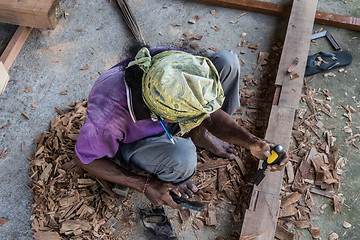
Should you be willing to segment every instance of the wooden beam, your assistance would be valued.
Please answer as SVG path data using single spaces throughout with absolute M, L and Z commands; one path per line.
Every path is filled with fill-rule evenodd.
M 0 57 L 0 61 L 2 61 L 5 68 L 8 71 L 15 60 L 22 47 L 24 44 L 32 29 L 33 28 L 27 27 L 19 26 L 7 46 L 3 52 Z
M 273 16 L 282 17 L 286 18 L 289 17 L 291 6 L 282 5 L 269 2 L 265 2 L 256 0 L 194 0 L 194 1 L 208 4 L 217 5 L 223 7 L 231 8 L 236 9 L 252 12 L 264 14 Z
M 0 22 L 8 23 L 17 25 L 43 29 L 55 29 L 56 26 L 61 17 L 61 11 L 59 3 L 59 0 L 23 0 L 19 1 L 9 0 L 0 0 Z
M 283 145 L 288 151 L 296 109 L 299 103 L 306 63 L 310 45 L 310 41 L 315 15 L 318 0 L 294 0 L 288 25 L 287 32 L 281 57 L 276 80 L 277 87 L 282 89 L 278 91 L 280 94 L 279 99 L 275 101 L 271 111 L 268 127 L 266 133 L 265 139 L 275 143 Z M 246 211 L 241 233 L 240 239 L 244 236 L 261 232 L 265 232 L 257 238 L 258 240 L 273 239 L 274 237 L 277 224 L 278 212 L 280 206 L 279 201 L 279 197 L 284 171 L 279 172 L 267 172 L 265 177 L 259 185 L 254 187 L 249 207 Z M 300 77 L 296 79 L 290 80 L 290 73 L 286 71 L 296 58 L 300 59 L 298 64 L 292 73 L 297 72 Z
M 7 71 L 4 66 L 2 62 L 0 60 L 0 97 L 3 92 L 9 80 L 9 76 Z
M 283 5 L 274 3 L 255 0 L 193 0 L 199 2 L 231 8 L 258 13 L 280 17 L 287 18 L 289 17 L 291 6 L 287 5 Z M 346 16 L 336 14 L 317 11 L 315 19 L 315 23 L 320 24 L 348 29 L 353 30 L 360 31 L 360 17 L 356 17 Z

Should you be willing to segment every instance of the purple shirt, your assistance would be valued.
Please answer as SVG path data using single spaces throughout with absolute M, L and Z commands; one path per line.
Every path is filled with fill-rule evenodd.
M 164 131 L 160 123 L 151 121 L 151 119 L 141 120 L 134 122 L 130 114 L 128 107 L 125 80 L 125 69 L 129 62 L 129 59 L 125 59 L 101 75 L 94 85 L 89 95 L 85 122 L 81 129 L 75 148 L 76 154 L 83 163 L 87 164 L 97 159 L 104 157 L 113 158 L 118 150 L 120 142 L 129 143 L 150 136 L 158 134 Z M 153 51 L 159 52 L 172 49 L 163 47 L 150 49 Z

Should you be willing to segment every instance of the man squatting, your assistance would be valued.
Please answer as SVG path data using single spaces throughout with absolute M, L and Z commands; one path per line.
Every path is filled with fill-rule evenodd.
M 245 147 L 258 159 L 264 159 L 270 155 L 270 148 L 274 145 L 253 135 L 235 122 L 231 116 L 240 106 L 239 97 L 240 65 L 236 54 L 230 51 L 218 51 L 207 58 L 191 54 L 177 49 L 164 47 L 149 48 L 143 47 L 137 53 L 135 57 L 126 58 L 99 77 L 92 89 L 88 99 L 86 121 L 82 127 L 75 148 L 74 160 L 85 170 L 102 179 L 118 184 L 130 187 L 144 193 L 151 203 L 157 206 L 167 205 L 173 208 L 181 208 L 171 199 L 170 191 L 187 198 L 192 197 L 197 188 L 189 179 L 195 174 L 197 162 L 196 146 L 204 148 L 220 157 L 231 158 L 236 152 L 233 145 Z M 269 166 L 270 171 L 281 170 L 289 160 L 286 153 L 279 164 Z M 149 173 L 149 177 L 136 174 L 128 169 L 132 165 Z M 161 124 L 161 120 L 171 135 L 180 132 L 182 136 L 174 136 L 172 143 Z M 114 157 L 120 159 L 121 166 L 113 162 Z

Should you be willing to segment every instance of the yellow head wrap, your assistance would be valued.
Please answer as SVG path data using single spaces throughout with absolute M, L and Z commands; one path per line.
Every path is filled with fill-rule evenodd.
M 138 65 L 144 72 L 142 82 L 142 94 L 144 102 L 153 113 L 166 119 L 178 122 L 183 135 L 202 123 L 202 121 L 210 116 L 210 114 L 221 108 L 224 98 L 224 94 L 216 68 L 208 58 L 197 56 L 181 51 L 170 50 L 162 52 L 151 58 L 150 51 L 146 48 L 142 48 L 136 56 L 134 61 L 130 62 L 128 66 Z

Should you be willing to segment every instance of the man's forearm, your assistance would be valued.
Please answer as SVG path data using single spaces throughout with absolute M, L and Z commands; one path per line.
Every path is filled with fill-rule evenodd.
M 104 180 L 123 185 L 130 187 L 139 191 L 142 191 L 146 180 L 146 178 L 142 176 L 133 173 L 119 166 L 113 162 L 109 160 L 104 158 L 95 160 L 88 164 L 83 164 L 75 153 L 73 158 L 76 163 L 82 168 L 92 174 Z
M 249 145 L 255 142 L 258 138 L 252 134 L 246 129 L 238 124 L 232 117 L 222 110 L 220 109 L 213 113 L 210 118 L 204 120 L 202 125 L 206 127 L 208 131 L 218 138 L 224 141 L 237 145 L 244 147 L 249 149 Z

